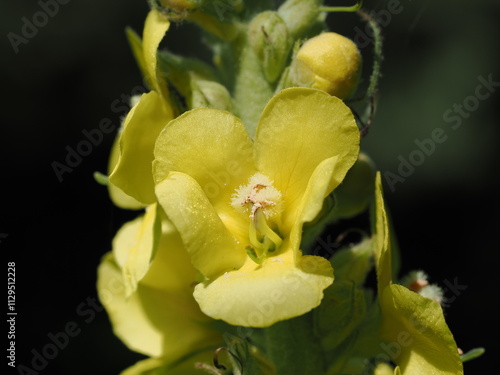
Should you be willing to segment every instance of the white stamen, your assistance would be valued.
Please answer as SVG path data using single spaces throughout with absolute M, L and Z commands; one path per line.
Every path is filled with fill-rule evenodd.
M 273 186 L 273 181 L 261 173 L 257 173 L 250 177 L 247 185 L 241 185 L 232 196 L 231 201 L 231 205 L 240 212 L 250 212 L 250 218 L 254 220 L 257 210 L 261 209 L 266 218 L 268 219 L 278 215 L 283 211 L 282 193 Z

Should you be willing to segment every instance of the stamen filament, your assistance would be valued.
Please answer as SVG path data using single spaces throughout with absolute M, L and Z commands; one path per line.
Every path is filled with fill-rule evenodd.
M 262 244 L 258 237 L 256 226 L 253 220 L 250 220 L 249 231 L 249 240 L 251 244 L 253 247 L 254 248 L 262 249 Z
M 265 218 L 265 216 L 261 210 L 257 210 L 255 217 L 256 224 L 255 226 L 258 231 L 263 235 L 265 236 L 274 243 L 275 247 L 273 248 L 277 249 L 282 243 L 282 238 L 277 234 L 269 227 Z

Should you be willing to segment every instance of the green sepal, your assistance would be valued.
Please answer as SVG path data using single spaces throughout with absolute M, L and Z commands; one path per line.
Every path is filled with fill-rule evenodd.
M 99 184 L 104 186 L 108 186 L 109 182 L 109 180 L 108 176 L 100 172 L 96 171 L 93 174 L 94 180 Z
M 485 353 L 485 349 L 481 347 L 477 348 L 475 348 L 461 355 L 460 358 L 462 362 L 463 363 L 477 358 L 481 356 Z
M 142 217 L 131 223 L 137 222 L 138 231 L 134 240 L 135 244 L 131 247 L 126 255 L 126 260 L 122 268 L 124 284 L 127 297 L 129 296 L 137 289 L 139 281 L 145 276 L 149 269 L 151 264 L 155 257 L 162 232 L 161 229 L 161 223 L 162 209 L 158 204 L 149 205 L 145 213 Z M 120 242 L 115 242 L 117 247 Z
M 126 36 L 131 49 L 143 77 L 147 77 L 148 75 L 146 64 L 143 51 L 142 40 L 140 36 L 131 28 L 128 26 L 125 30 Z M 149 87 L 149 89 L 153 89 L 153 87 Z

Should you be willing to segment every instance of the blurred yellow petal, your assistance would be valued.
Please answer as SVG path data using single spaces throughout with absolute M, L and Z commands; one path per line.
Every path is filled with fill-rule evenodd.
M 194 296 L 204 313 L 216 319 L 223 319 L 230 324 L 238 326 L 267 327 L 277 322 L 301 315 L 318 306 L 323 298 L 323 290 L 333 282 L 332 269 L 330 264 L 326 259 L 313 256 L 303 256 L 297 265 L 289 252 L 282 255 L 266 259 L 262 265 L 257 265 L 249 262 L 242 268 L 236 271 L 227 272 L 212 282 L 198 284 L 195 289 Z
M 134 106 L 125 119 L 124 128 L 120 136 L 120 156 L 113 171 L 110 176 L 110 182 L 128 195 L 145 204 L 150 204 L 156 201 L 152 171 L 152 164 L 154 157 L 153 151 L 156 140 L 161 130 L 172 118 L 171 113 L 167 112 L 161 99 L 156 92 L 152 91 L 142 95 L 138 103 Z
M 382 363 L 378 364 L 373 374 L 374 375 L 395 375 L 395 370 L 389 365 L 385 363 Z
M 113 253 L 122 257 L 122 252 L 115 251 L 106 255 L 98 269 L 98 288 L 99 296 L 109 315 L 115 334 L 131 349 L 143 354 L 154 357 L 162 357 L 165 363 L 171 363 L 189 354 L 218 343 L 222 340 L 219 334 L 209 325 L 212 320 L 202 313 L 192 295 L 194 285 L 198 276 L 197 271 L 192 266 L 188 255 L 183 247 L 178 234 L 171 226 L 167 225 L 148 271 L 138 284 L 134 292 L 127 296 L 123 271 Z M 126 225 L 122 232 L 132 232 L 130 231 L 140 229 L 135 222 L 133 225 Z M 119 240 L 118 244 L 123 245 L 123 240 Z M 120 232 L 118 236 L 126 236 Z M 160 275 L 168 275 L 165 279 Z
M 123 282 L 125 286 L 126 296 L 128 296 L 136 290 L 138 283 L 148 271 L 160 236 L 160 224 L 157 213 L 157 206 L 155 204 L 148 207 L 144 215 L 132 221 L 125 224 L 118 232 L 113 241 L 113 251 L 115 258 L 122 269 Z

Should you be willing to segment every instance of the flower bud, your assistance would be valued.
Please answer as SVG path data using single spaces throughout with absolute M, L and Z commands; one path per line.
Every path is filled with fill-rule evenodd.
M 306 41 L 300 49 L 295 57 L 291 67 L 291 81 L 293 85 L 317 88 L 342 99 L 350 97 L 354 92 L 358 83 L 361 71 L 361 55 L 355 43 L 349 39 L 336 33 L 329 32 L 321 34 Z
M 260 61 L 267 80 L 273 83 L 279 76 L 283 69 L 292 44 L 288 34 L 287 26 L 277 12 L 271 11 L 267 11 L 259 14 L 251 21 L 248 31 L 248 39 L 257 56 Z
M 217 82 L 205 80 L 197 80 L 192 85 L 192 92 L 190 102 L 190 108 L 206 107 L 230 111 L 232 108 L 232 101 L 229 93 L 225 87 Z
M 318 19 L 321 19 L 322 15 L 318 7 L 320 3 L 320 0 L 287 0 L 279 7 L 278 12 L 280 16 L 287 25 L 290 35 L 295 39 L 303 38 L 308 31 L 315 23 Z

